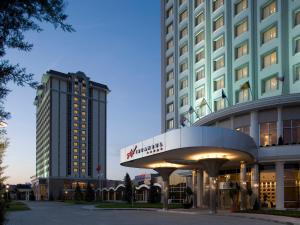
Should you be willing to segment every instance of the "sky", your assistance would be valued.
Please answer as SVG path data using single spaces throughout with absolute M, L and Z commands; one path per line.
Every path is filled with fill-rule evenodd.
M 41 76 L 47 71 L 51 69 L 63 72 L 73 72 L 82 71 L 94 81 L 108 85 L 111 91 L 108 96 L 107 155 L 107 174 L 109 179 L 123 179 L 126 171 L 132 176 L 152 171 L 122 167 L 119 163 L 119 150 L 124 147 L 160 133 L 160 26 L 160 0 L 121 0 L 117 1 L 105 0 L 69 0 L 65 11 L 69 16 L 68 21 L 77 31 L 73 33 L 65 33 L 58 29 L 56 31 L 51 25 L 42 24 L 43 32 L 39 33 L 29 32 L 25 34 L 27 40 L 35 45 L 31 52 L 22 52 L 10 49 L 5 57 L 13 63 L 18 63 L 36 76 L 34 80 L 41 81 Z M 8 123 L 7 131 L 10 142 L 3 164 L 7 165 L 6 174 L 9 178 L 7 182 L 11 184 L 30 182 L 30 177 L 35 175 L 35 107 L 33 103 L 36 91 L 28 87 L 17 87 L 13 84 L 9 84 L 12 91 L 9 95 L 5 104 L 6 110 L 11 112 L 12 116 Z

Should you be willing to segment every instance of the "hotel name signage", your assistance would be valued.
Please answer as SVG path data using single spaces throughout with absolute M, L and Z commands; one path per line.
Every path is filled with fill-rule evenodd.
M 157 143 L 140 148 L 136 147 L 138 146 L 136 144 L 131 150 L 127 152 L 126 157 L 127 155 L 127 161 L 135 156 L 139 157 L 138 156 L 142 155 L 143 152 L 145 157 L 145 155 L 149 155 L 163 151 L 164 147 L 164 144 L 161 142 L 157 142 Z

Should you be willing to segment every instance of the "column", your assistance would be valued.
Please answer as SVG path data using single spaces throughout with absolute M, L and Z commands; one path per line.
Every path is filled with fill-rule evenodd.
M 241 197 L 241 201 L 240 208 L 241 210 L 245 210 L 247 205 L 247 185 L 246 168 L 246 163 L 243 161 L 241 161 L 240 168 L 240 177 Z
M 210 209 L 209 213 L 211 214 L 215 214 L 217 213 L 216 202 L 216 196 L 217 182 L 216 177 L 211 177 L 209 178 L 210 184 Z
M 252 195 L 253 197 L 251 203 L 251 207 L 252 209 L 256 201 L 257 201 L 259 205 L 260 200 L 259 193 L 260 181 L 259 176 L 260 178 L 259 171 L 259 165 L 255 163 L 251 169 L 251 181 Z
M 283 139 L 283 128 L 282 113 L 282 107 L 278 107 L 277 110 L 277 142 L 278 144 L 278 140 L 281 136 Z
M 198 208 L 202 208 L 203 206 L 203 192 L 204 184 L 203 179 L 204 179 L 203 175 L 203 171 L 202 169 L 198 169 L 197 172 L 197 206 Z
M 193 170 L 192 173 L 192 183 L 193 199 L 193 208 L 196 208 L 197 206 L 197 200 L 196 196 L 197 188 L 197 174 L 196 170 Z
M 258 112 L 256 111 L 252 111 L 250 115 L 250 136 L 252 137 L 255 142 L 258 147 L 259 145 L 259 131 L 258 116 Z
M 284 208 L 284 162 L 276 162 L 275 166 L 276 178 L 276 209 L 279 210 L 283 210 Z

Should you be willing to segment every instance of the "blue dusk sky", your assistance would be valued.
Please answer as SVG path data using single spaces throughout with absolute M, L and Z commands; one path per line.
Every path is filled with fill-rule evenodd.
M 44 31 L 40 33 L 26 32 L 26 39 L 34 44 L 33 50 L 29 53 L 13 50 L 9 50 L 6 58 L 27 68 L 27 71 L 35 74 L 35 79 L 40 82 L 42 74 L 51 69 L 63 72 L 73 72 L 82 71 L 94 81 L 108 85 L 112 92 L 108 95 L 107 160 L 108 179 L 122 179 L 127 171 L 132 176 L 142 173 L 148 173 L 152 170 L 133 169 L 120 166 L 119 161 L 119 152 L 121 148 L 160 133 L 160 39 L 160 0 L 122 0 L 118 1 L 104 0 L 68 0 L 66 10 L 69 17 L 68 22 L 76 28 L 76 33 L 65 33 L 60 30 L 56 30 L 50 25 L 42 25 Z M 36 91 L 28 87 L 17 87 L 10 83 L 12 91 L 9 95 L 5 104 L 6 108 L 12 115 L 7 127 L 10 143 L 4 162 L 8 167 L 5 174 L 9 176 L 8 184 L 30 182 L 30 177 L 35 175 L 35 107 L 33 103 Z

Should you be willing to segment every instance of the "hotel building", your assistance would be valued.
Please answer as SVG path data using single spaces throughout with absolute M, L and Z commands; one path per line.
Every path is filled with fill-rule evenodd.
M 41 84 L 38 88 L 34 103 L 36 106 L 36 170 L 35 187 L 37 198 L 40 199 L 58 198 L 65 193 L 72 192 L 78 183 L 84 189 L 89 181 L 96 188 L 98 177 L 101 173 L 101 179 L 106 179 L 106 120 L 107 94 L 109 90 L 107 86 L 90 80 L 84 73 L 80 72 L 67 74 L 51 70 L 43 75 Z M 96 169 L 98 166 L 102 168 L 99 175 Z
M 217 201 L 219 209 L 232 207 L 229 193 L 233 183 L 238 184 L 241 188 L 240 204 L 242 209 L 252 207 L 253 203 L 246 203 L 244 194 L 250 189 L 263 207 L 275 207 L 279 209 L 300 207 L 300 173 L 299 169 L 300 155 L 300 1 L 290 0 L 161 0 L 161 7 L 161 91 L 162 95 L 161 104 L 162 134 L 147 140 L 125 148 L 121 150 L 121 164 L 125 166 L 149 168 L 153 168 L 161 174 L 168 190 L 169 175 L 178 168 L 191 170 L 194 183 L 193 188 L 197 205 L 202 207 L 208 194 L 210 210 L 215 213 Z M 212 164 L 216 166 L 217 172 L 210 168 Z M 130 151 L 136 153 L 127 155 Z

